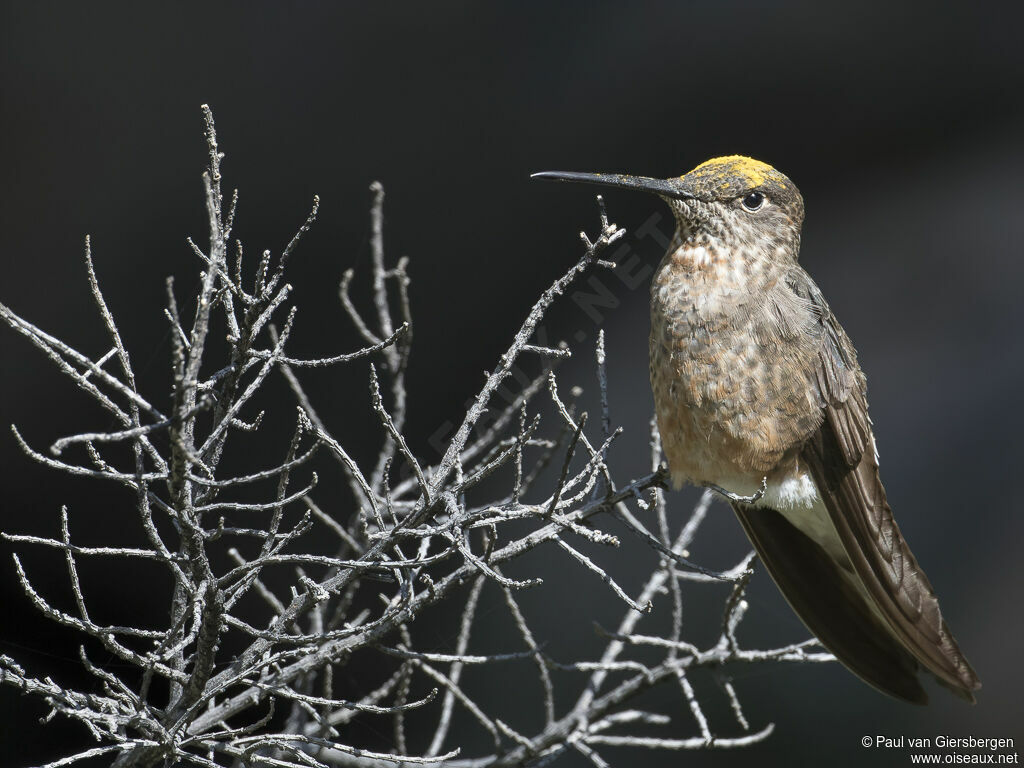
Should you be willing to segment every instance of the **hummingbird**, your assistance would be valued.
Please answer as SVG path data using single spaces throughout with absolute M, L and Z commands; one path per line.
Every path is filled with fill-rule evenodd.
M 689 484 L 714 488 L 726 497 L 771 577 L 802 622 L 844 666 L 878 690 L 909 703 L 924 704 L 929 700 L 918 675 L 923 668 L 954 693 L 972 703 L 980 681 L 942 618 L 935 592 L 895 522 L 879 474 L 879 458 L 866 398 L 866 380 L 851 342 L 814 281 L 798 262 L 804 211 L 803 197 L 791 180 L 768 164 L 735 154 L 706 161 L 684 175 L 666 179 L 617 174 L 542 172 L 533 177 L 643 191 L 659 196 L 672 210 L 677 228 L 651 284 L 650 377 L 658 426 L 673 487 Z

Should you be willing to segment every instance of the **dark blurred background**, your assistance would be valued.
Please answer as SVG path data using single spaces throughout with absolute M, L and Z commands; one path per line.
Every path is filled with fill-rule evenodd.
M 448 419 L 457 419 L 538 293 L 579 253 L 578 230 L 597 226 L 593 195 L 583 188 L 529 182 L 529 172 L 553 168 L 676 176 L 712 155 L 743 153 L 771 162 L 799 184 L 808 208 L 802 257 L 858 348 L 867 374 L 885 481 L 902 528 L 942 599 L 944 613 L 985 684 L 973 708 L 933 687 L 933 705 L 914 709 L 876 693 L 837 665 L 742 670 L 736 683 L 754 728 L 775 721 L 776 735 L 753 750 L 685 755 L 693 765 L 907 764 L 909 750 L 864 750 L 863 735 L 1014 737 L 1024 741 L 1020 543 L 1024 534 L 1020 397 L 1024 358 L 1021 321 L 1024 83 L 1020 4 L 728 2 L 600 3 L 579 1 L 545 4 L 477 3 L 2 3 L 0 60 L 0 301 L 94 355 L 108 348 L 85 283 L 81 242 L 91 232 L 97 268 L 145 386 L 158 393 L 168 388 L 163 278 L 175 274 L 183 301 L 197 278 L 185 236 L 205 237 L 200 178 L 204 155 L 199 104 L 215 108 L 228 186 L 241 188 L 238 233 L 251 253 L 283 247 L 319 193 L 322 215 L 295 258 L 290 277 L 300 306 L 295 353 L 345 351 L 359 344 L 336 305 L 336 279 L 350 265 L 366 278 L 369 181 L 385 182 L 388 256 L 410 255 L 416 335 L 411 367 L 409 437 L 416 451 L 433 458 L 428 436 Z M 6 430 L 0 436 L 3 531 L 51 535 L 61 503 L 70 504 L 76 533 L 92 541 L 117 537 L 112 506 L 131 503 L 93 484 L 61 479 L 25 459 Z M 70 431 L 111 426 L 22 339 L 0 329 L 0 424 L 16 423 L 39 448 Z M 613 419 L 627 429 L 613 456 L 622 476 L 642 473 L 651 400 L 646 373 L 647 285 L 631 290 L 609 278 L 617 307 L 598 309 L 608 338 Z M 7 543 L 0 545 L 0 647 L 37 675 L 77 681 L 77 644 L 40 617 L 17 586 Z M 0 764 L 16 766 L 57 758 L 86 736 L 60 720 L 40 729 L 41 705 L 0 688 Z M 540 635 L 592 638 L 590 619 L 610 604 L 602 585 L 580 579 L 549 582 L 531 603 Z M 310 387 L 336 414 L 348 414 L 352 442 L 376 429 L 365 403 L 365 369 L 316 377 Z M 568 297 L 546 328 L 578 349 L 562 380 L 592 384 L 591 352 L 599 324 Z M 766 578 L 757 578 L 746 637 L 798 640 L 806 634 Z M 718 504 L 692 555 L 710 566 L 727 567 L 748 548 L 728 508 Z M 661 205 L 652 199 L 609 193 L 612 220 L 634 231 Z M 26 558 L 41 589 L 67 600 L 66 574 L 58 558 Z M 655 237 L 626 239 L 643 268 L 661 258 Z M 610 753 L 614 763 L 678 764 L 680 755 Z M 158 618 L 163 610 L 138 596 L 119 607 Z M 678 737 L 695 733 L 687 711 L 677 702 Z M 695 496 L 686 491 L 669 497 L 681 515 Z M 724 714 L 711 724 L 722 736 L 737 733 Z

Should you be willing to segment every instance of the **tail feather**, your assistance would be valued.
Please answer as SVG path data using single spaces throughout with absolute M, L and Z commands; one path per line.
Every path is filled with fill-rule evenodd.
M 747 534 L 776 584 L 803 623 L 844 666 L 880 691 L 907 702 L 922 705 L 928 703 L 928 696 L 918 680 L 919 663 L 894 637 L 842 570 L 840 565 L 817 544 L 774 509 L 734 503 L 733 507 Z

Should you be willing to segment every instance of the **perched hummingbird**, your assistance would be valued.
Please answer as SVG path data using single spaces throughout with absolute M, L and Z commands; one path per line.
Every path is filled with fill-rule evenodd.
M 804 199 L 790 179 L 769 165 L 747 157 L 731 155 L 707 161 L 681 177 L 663 180 L 629 175 L 547 172 L 533 176 L 657 193 L 671 208 L 678 227 L 651 285 L 650 374 L 659 431 L 674 486 L 690 483 L 723 491 L 776 584 L 805 625 L 847 668 L 881 691 L 910 703 L 928 702 L 917 675 L 921 666 L 956 694 L 972 702 L 980 682 L 942 619 L 935 592 L 897 527 L 880 480 L 878 458 L 866 397 L 866 383 L 853 347 L 813 280 L 798 263 Z

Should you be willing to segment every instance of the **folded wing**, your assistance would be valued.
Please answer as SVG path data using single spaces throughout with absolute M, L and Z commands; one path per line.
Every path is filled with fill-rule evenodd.
M 867 406 L 865 380 L 856 363 L 852 345 L 812 281 L 802 271 L 795 274 L 791 287 L 810 301 L 820 322 L 821 342 L 819 359 L 814 381 L 826 416 L 821 426 L 804 445 L 799 456 L 813 478 L 856 575 L 894 640 L 944 685 L 967 700 L 974 701 L 972 691 L 981 687 L 976 674 L 961 652 L 942 617 L 934 590 L 909 548 L 893 518 L 881 481 Z

